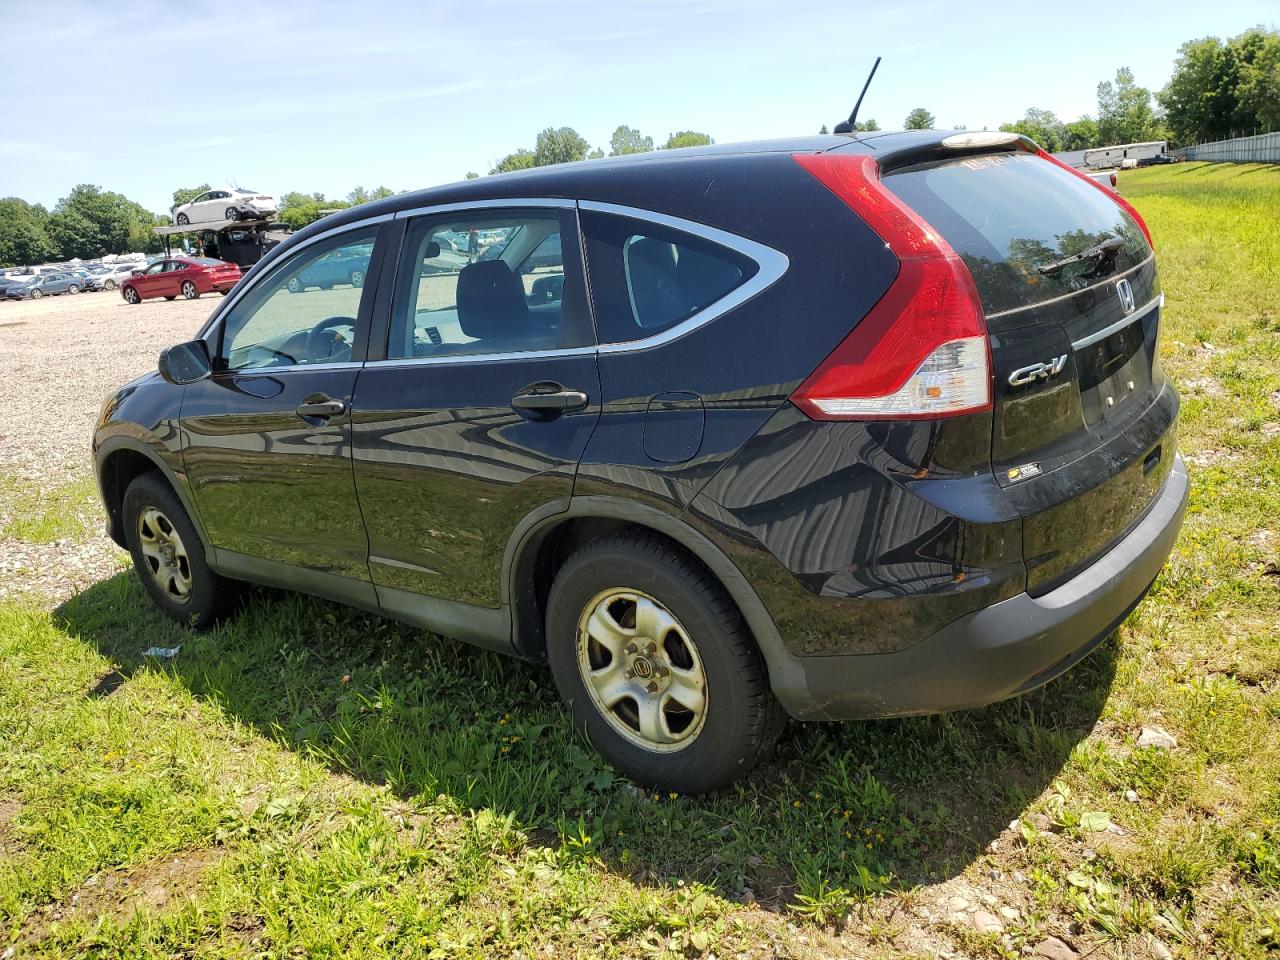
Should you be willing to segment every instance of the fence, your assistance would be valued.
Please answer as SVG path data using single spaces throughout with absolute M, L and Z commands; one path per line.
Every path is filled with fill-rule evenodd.
M 1187 160 L 1241 162 L 1280 163 L 1280 132 L 1273 132 L 1264 134 L 1196 145 L 1174 150 L 1169 152 Z

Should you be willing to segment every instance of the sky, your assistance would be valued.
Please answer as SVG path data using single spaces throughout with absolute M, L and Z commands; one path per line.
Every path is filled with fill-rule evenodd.
M 938 127 L 994 128 L 1034 107 L 1051 109 L 1066 121 L 1096 111 L 1096 85 L 1129 65 L 1139 84 L 1158 90 L 1167 81 L 1180 43 L 1206 35 L 1227 36 L 1280 20 L 1278 0 L 1090 0 L 1076 3 L 790 0 L 459 0 L 415 2 L 128 2 L 0 0 L 1 67 L 0 194 L 52 206 L 80 182 L 120 192 L 157 212 L 168 211 L 173 189 L 207 182 L 279 194 L 294 190 L 344 197 L 354 186 L 416 189 L 487 172 L 504 154 L 532 145 L 540 129 L 567 124 L 605 150 L 615 126 L 625 123 L 662 142 L 672 132 L 691 128 L 726 142 L 813 133 L 846 117 L 877 54 L 884 58 L 860 113 L 894 129 L 916 105 L 935 113 Z

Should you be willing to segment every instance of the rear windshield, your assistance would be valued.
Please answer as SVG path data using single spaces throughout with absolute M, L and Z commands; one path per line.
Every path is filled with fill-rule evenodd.
M 1029 153 L 1009 153 L 936 162 L 889 173 L 883 182 L 939 231 L 968 265 L 988 314 L 1012 310 L 1078 291 L 1144 261 L 1150 253 L 1145 238 L 1131 217 L 1100 190 L 1071 173 Z M 1083 260 L 1046 275 L 1040 269 L 1117 236 L 1125 242 L 1114 254 Z
M 224 261 L 208 258 L 191 258 L 190 262 L 204 266 L 211 267 L 218 267 L 226 265 Z

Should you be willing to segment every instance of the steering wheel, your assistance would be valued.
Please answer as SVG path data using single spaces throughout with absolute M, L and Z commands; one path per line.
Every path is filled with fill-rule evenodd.
M 305 353 L 306 358 L 313 361 L 321 361 L 334 358 L 341 359 L 349 359 L 353 343 L 356 319 L 345 316 L 334 316 L 325 319 L 314 325 L 307 335 Z M 350 336 L 344 336 L 337 328 L 350 327 Z

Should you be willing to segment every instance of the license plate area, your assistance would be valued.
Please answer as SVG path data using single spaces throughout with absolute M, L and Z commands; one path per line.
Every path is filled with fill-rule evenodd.
M 1136 402 L 1144 407 L 1150 402 L 1159 310 L 1154 310 L 1105 338 L 1075 351 L 1074 357 L 1080 390 L 1081 408 L 1086 426 L 1091 427 L 1127 413 Z

